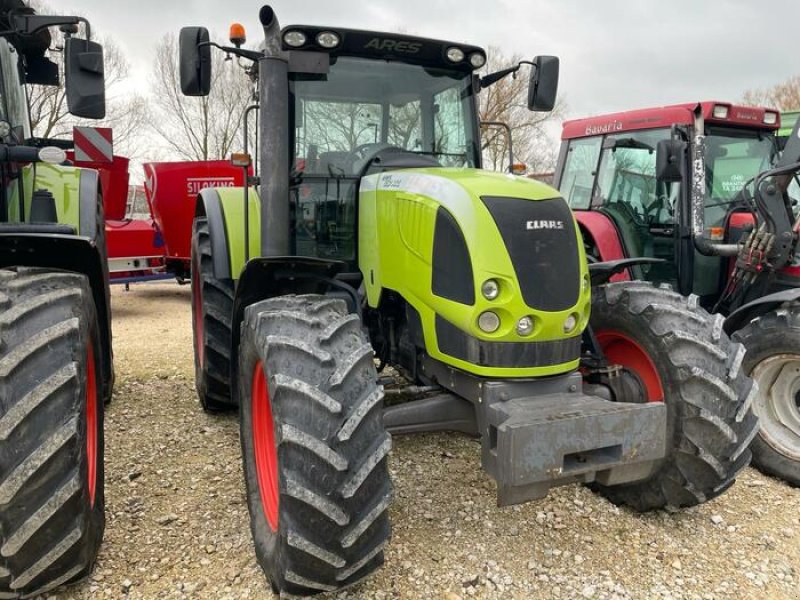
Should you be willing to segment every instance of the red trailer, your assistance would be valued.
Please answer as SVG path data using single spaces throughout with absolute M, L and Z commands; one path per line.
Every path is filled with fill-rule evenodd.
M 145 176 L 145 188 L 149 207 L 157 228 L 162 234 L 165 247 L 164 253 L 166 270 L 173 273 L 179 281 L 189 278 L 191 234 L 197 196 L 201 190 L 207 187 L 244 187 L 244 170 L 240 167 L 234 167 L 228 160 L 212 161 L 153 162 L 144 164 Z
M 164 278 L 168 276 L 164 267 L 164 247 L 161 236 L 152 219 L 136 219 L 128 217 L 128 203 L 130 187 L 129 158 L 115 155 L 112 160 L 77 160 L 74 151 L 68 151 L 68 158 L 77 166 L 94 169 L 98 172 L 102 186 L 109 273 L 111 284 L 118 284 Z

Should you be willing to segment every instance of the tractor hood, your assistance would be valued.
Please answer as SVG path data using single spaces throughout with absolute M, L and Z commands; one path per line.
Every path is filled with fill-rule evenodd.
M 359 201 L 359 266 L 365 278 L 370 305 L 377 306 L 384 289 L 400 292 L 420 314 L 427 337 L 435 331 L 443 359 L 453 364 L 452 357 L 460 353 L 464 363 L 455 365 L 474 372 L 475 357 L 457 347 L 472 346 L 475 350 L 482 342 L 553 343 L 578 339 L 589 317 L 588 270 L 578 227 L 566 202 L 556 190 L 542 183 L 515 176 L 470 169 L 425 168 L 389 171 L 362 178 Z M 492 333 L 478 327 L 479 317 L 488 310 L 498 315 L 501 324 Z M 484 365 L 490 367 L 533 368 L 533 361 L 526 361 L 524 352 L 516 352 L 522 362 Z M 521 337 L 516 326 L 522 317 L 530 317 L 535 323 L 534 332 Z M 487 279 L 499 285 L 499 296 L 489 301 L 481 290 Z M 562 357 L 562 363 L 577 361 L 577 346 L 574 342 Z M 447 348 L 448 340 L 460 336 L 466 339 Z M 575 327 L 564 326 L 574 321 Z

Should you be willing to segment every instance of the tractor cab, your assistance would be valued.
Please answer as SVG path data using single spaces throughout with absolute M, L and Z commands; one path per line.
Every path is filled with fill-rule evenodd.
M 779 114 L 770 110 L 710 102 L 632 111 L 565 122 L 555 183 L 578 216 L 590 251 L 596 259 L 608 260 L 630 256 L 663 259 L 663 263 L 633 267 L 633 277 L 674 284 L 684 293 L 693 292 L 711 299 L 717 294 L 726 261 L 716 256 L 706 256 L 696 251 L 687 232 L 691 226 L 693 201 L 702 207 L 702 218 L 706 236 L 714 241 L 736 243 L 753 220 L 740 198 L 741 189 L 776 161 L 778 150 L 775 134 L 780 124 Z M 686 142 L 686 148 L 675 161 L 676 176 L 666 178 L 658 171 L 659 145 L 671 139 Z
M 354 262 L 356 246 L 356 203 L 360 179 L 366 175 L 390 169 L 422 167 L 480 168 L 480 153 L 474 70 L 486 62 L 484 51 L 476 47 L 426 39 L 349 30 L 326 30 L 292 27 L 284 28 L 283 44 L 294 53 L 314 55 L 322 42 L 331 46 L 327 73 L 289 73 L 292 168 L 290 183 L 292 254 Z

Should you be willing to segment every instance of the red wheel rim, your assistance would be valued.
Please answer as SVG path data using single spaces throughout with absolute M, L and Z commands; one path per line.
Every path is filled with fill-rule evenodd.
M 262 363 L 260 360 L 256 365 L 252 376 L 251 411 L 252 415 L 253 441 L 257 477 L 262 506 L 267 521 L 272 531 L 277 531 L 279 514 L 278 465 L 272 413 L 268 387 Z
M 88 485 L 91 507 L 93 508 L 95 503 L 97 471 L 98 420 L 97 412 L 98 410 L 95 359 L 93 345 L 90 341 L 88 348 L 87 355 L 86 396 L 86 442 L 88 471 Z
M 662 382 L 655 365 L 647 352 L 635 341 L 626 335 L 616 331 L 603 331 L 596 333 L 596 337 L 608 362 L 612 364 L 618 364 L 635 373 L 640 377 L 646 388 L 649 402 L 662 402 L 664 398 Z
M 200 265 L 192 265 L 192 291 L 193 305 L 194 309 L 193 313 L 195 340 L 195 349 L 199 365 L 203 368 L 204 352 L 204 333 L 202 309 L 202 297 L 200 279 L 198 271 Z

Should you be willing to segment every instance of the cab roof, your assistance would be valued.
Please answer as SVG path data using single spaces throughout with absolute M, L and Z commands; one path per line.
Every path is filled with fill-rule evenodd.
M 486 53 L 482 48 L 468 44 L 410 36 L 393 33 L 304 25 L 291 25 L 283 28 L 281 34 L 283 49 L 289 51 L 306 51 L 325 52 L 333 56 L 349 56 L 397 61 L 426 66 L 470 72 L 476 69 L 470 62 L 470 57 L 474 54 L 480 54 L 485 61 Z M 327 49 L 320 46 L 316 41 L 318 35 L 323 32 L 332 32 L 337 34 L 341 41 L 335 48 Z M 286 34 L 292 31 L 299 31 L 305 34 L 307 42 L 299 47 L 288 47 L 284 40 Z M 459 48 L 463 53 L 464 59 L 456 62 L 448 59 L 447 52 L 451 48 Z
M 613 113 L 586 118 L 566 121 L 563 123 L 562 140 L 620 132 L 663 127 L 668 127 L 674 124 L 683 125 L 691 125 L 694 121 L 694 111 L 699 107 L 707 123 L 771 131 L 780 129 L 780 114 L 775 110 L 766 108 L 737 105 L 725 102 L 714 101 L 694 102 Z M 713 116 L 715 107 L 727 107 L 727 117 L 721 118 Z M 766 124 L 765 119 L 773 119 L 770 115 L 774 115 L 774 121 Z

